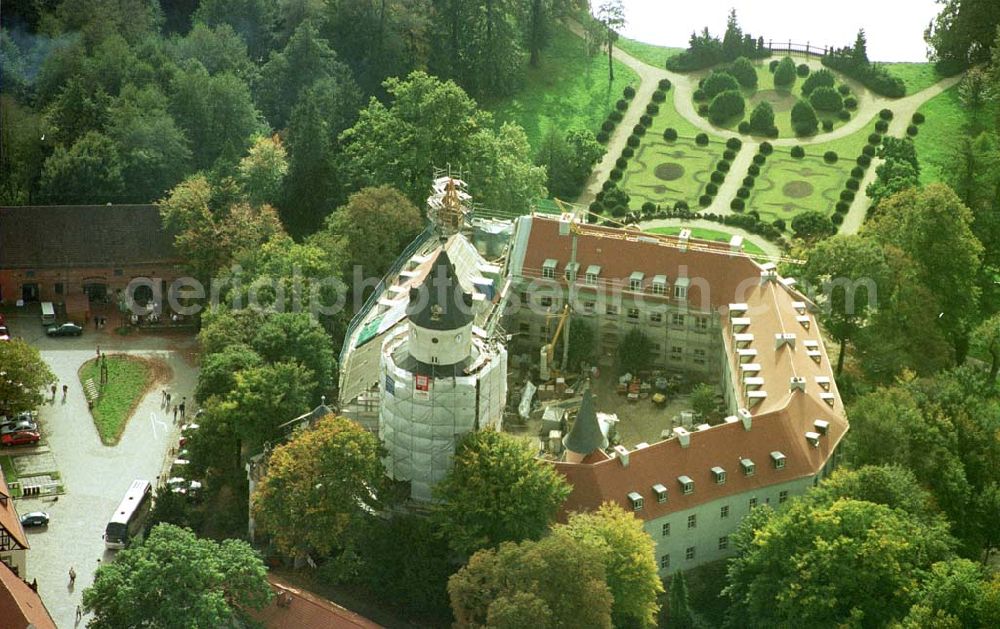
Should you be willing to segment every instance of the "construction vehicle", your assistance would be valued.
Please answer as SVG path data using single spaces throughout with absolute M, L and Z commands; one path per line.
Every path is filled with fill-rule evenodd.
M 559 376 L 559 371 L 553 367 L 554 351 L 566 323 L 569 318 L 570 310 L 568 302 L 559 314 L 549 316 L 557 316 L 559 320 L 551 341 L 541 348 L 540 359 L 540 378 L 544 383 Z M 566 367 L 565 359 L 562 367 L 565 371 Z M 569 340 L 567 335 L 566 344 L 568 345 Z

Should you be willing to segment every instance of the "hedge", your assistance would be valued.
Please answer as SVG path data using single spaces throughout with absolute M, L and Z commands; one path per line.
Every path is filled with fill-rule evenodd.
M 710 177 L 711 182 L 716 184 L 720 184 L 724 182 L 726 176 L 725 173 L 718 171 L 713 171 Z
M 671 142 L 676 140 L 678 136 L 676 129 L 667 127 L 664 131 L 663 136 L 666 141 L 671 141 Z
M 730 161 L 733 161 L 736 155 L 735 151 L 728 149 L 724 151 L 723 155 L 723 159 Z
M 823 157 L 825 162 L 831 164 L 838 162 L 838 156 L 836 152 L 831 150 L 824 153 Z
M 698 133 L 695 138 L 696 144 L 701 146 L 705 146 L 709 143 L 709 139 L 707 133 Z
M 760 174 L 760 165 L 755 163 L 748 166 L 748 175 L 755 177 Z M 764 162 L 762 160 L 761 164 Z M 756 155 L 755 158 L 756 161 Z
M 868 63 L 866 60 L 860 64 L 853 56 L 850 48 L 837 51 L 822 58 L 823 65 L 839 71 L 857 80 L 874 92 L 881 95 L 896 98 L 904 96 L 906 92 L 905 84 L 899 77 L 893 76 L 884 66 Z
M 627 142 L 627 146 L 634 148 L 637 148 L 640 144 L 641 141 L 638 135 L 633 134 L 628 137 Z
M 854 178 L 850 178 L 846 181 L 845 186 L 848 190 L 855 191 L 859 190 L 860 186 L 860 181 Z
M 740 187 L 737 191 L 737 197 L 743 199 L 749 198 L 750 194 L 750 189 L 746 187 Z
M 744 199 L 740 198 L 733 198 L 730 203 L 730 207 L 733 211 L 740 212 L 745 209 L 745 203 Z
M 663 103 L 666 99 L 666 95 L 664 91 L 658 89 L 653 92 L 651 99 L 653 103 Z
M 701 195 L 699 199 L 699 205 L 702 207 L 707 207 L 711 205 L 713 198 L 712 196 L 705 194 L 707 195 Z
M 805 150 L 801 145 L 797 145 L 792 147 L 790 153 L 792 158 L 800 159 L 805 156 Z

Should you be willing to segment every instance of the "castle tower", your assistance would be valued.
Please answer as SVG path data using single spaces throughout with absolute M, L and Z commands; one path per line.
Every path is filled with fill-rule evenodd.
M 602 432 L 594 407 L 591 391 L 589 387 L 584 391 L 581 405 L 572 428 L 563 440 L 566 462 L 578 463 L 595 450 L 607 448 L 609 444 L 607 437 Z
M 419 287 L 413 287 L 410 291 L 407 309 L 410 353 L 421 365 L 423 372 L 430 373 L 437 367 L 445 368 L 459 364 L 468 359 L 472 351 L 473 300 L 471 294 L 464 292 L 456 276 L 456 271 L 446 251 L 441 249 L 424 283 Z

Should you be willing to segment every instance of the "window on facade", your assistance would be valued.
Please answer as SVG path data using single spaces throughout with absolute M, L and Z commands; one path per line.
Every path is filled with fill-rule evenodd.
M 606 314 L 609 315 L 616 315 L 620 312 L 617 306 L 613 304 L 610 304 L 606 306 Z
M 683 348 L 679 346 L 671 346 L 671 360 L 679 361 L 683 359 Z
M 685 317 L 681 314 L 673 314 L 671 321 L 672 325 L 677 326 L 683 326 L 685 322 Z
M 740 462 L 741 468 L 745 476 L 753 476 L 755 472 L 755 465 L 753 461 L 744 457 Z
M 726 550 L 728 547 L 728 536 L 721 536 L 718 541 L 718 550 Z
M 787 501 L 788 497 L 788 492 L 787 490 L 783 490 L 779 492 L 779 504 L 781 504 Z
M 650 314 L 649 318 L 652 323 L 661 323 L 663 319 L 662 313 L 655 312 Z
M 642 280 L 633 278 L 634 279 L 630 279 L 629 287 L 631 291 L 637 292 L 642 290 Z
M 721 519 L 725 519 L 729 517 L 729 505 L 725 505 L 720 508 L 720 517 Z
M 752 511 L 757 505 L 757 499 L 752 497 L 749 501 L 749 507 Z
M 628 319 L 633 320 L 639 320 L 639 308 L 629 308 L 627 312 Z
M 725 484 L 726 480 L 726 473 L 724 469 L 720 467 L 713 467 L 711 470 L 712 476 L 716 484 Z
M 708 327 L 708 318 L 706 317 L 700 316 L 695 319 L 696 330 L 701 331 L 706 331 Z
M 660 569 L 668 569 L 670 566 L 670 554 L 663 554 L 660 558 Z
M 589 314 L 593 314 L 595 310 L 595 302 L 591 301 L 583 301 L 583 307 L 584 313 Z
M 671 526 L 670 523 L 665 523 L 663 524 L 662 525 L 662 536 L 666 537 L 670 535 Z
M 636 492 L 630 492 L 628 495 L 628 499 L 631 506 L 634 511 L 641 511 L 644 505 L 644 500 L 640 494 Z
M 542 272 L 542 277 L 545 279 L 554 279 L 554 267 L 543 267 Z
M 693 560 L 695 557 L 695 547 L 687 547 L 685 555 L 687 560 Z
M 773 465 L 775 469 L 783 469 L 785 466 L 785 460 L 786 458 L 784 454 L 778 451 L 773 451 L 775 452 L 771 452 L 771 457 Z
M 589 273 L 585 277 L 585 283 L 588 285 L 597 285 L 597 275 Z
M 705 349 L 695 349 L 693 352 L 693 359 L 696 364 L 705 364 L 707 355 Z
M 519 295 L 520 303 L 523 304 L 528 304 L 530 300 L 529 295 L 529 293 L 525 291 L 526 292 L 520 292 Z
M 541 297 L 539 301 L 539 304 L 543 307 L 551 307 L 553 303 L 553 301 L 551 297 Z
M 660 295 L 664 295 L 666 292 L 666 285 L 662 283 L 652 283 L 652 290 L 653 294 Z
M 683 286 L 675 285 L 674 290 L 674 299 L 687 299 L 687 287 Z
M 688 516 L 687 524 L 687 528 L 691 529 L 697 527 L 697 514 L 693 514 Z
M 685 495 L 689 495 L 693 493 L 694 489 L 694 481 L 686 476 L 682 476 L 678 479 L 682 489 L 682 493 Z

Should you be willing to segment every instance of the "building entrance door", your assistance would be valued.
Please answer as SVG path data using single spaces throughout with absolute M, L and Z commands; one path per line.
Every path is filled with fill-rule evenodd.
M 22 284 L 22 300 L 27 303 L 38 301 L 39 297 L 39 288 L 38 283 L 31 282 L 33 283 L 26 283 Z

